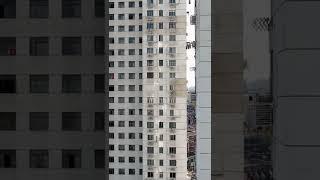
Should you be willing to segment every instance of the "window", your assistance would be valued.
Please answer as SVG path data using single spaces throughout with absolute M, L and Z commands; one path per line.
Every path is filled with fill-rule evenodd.
M 98 55 L 104 55 L 105 53 L 104 54 L 105 42 L 105 38 L 102 36 L 96 36 L 95 39 L 95 53 L 96 57 Z
M 114 133 L 109 133 L 109 139 L 114 139 Z
M 81 150 L 62 150 L 62 168 L 81 168 Z
M 173 128 L 172 129 L 176 128 L 176 122 L 169 122 L 169 128 Z
M 134 8 L 135 6 L 135 2 L 134 1 L 130 1 L 129 4 L 129 8 Z
M 118 145 L 118 150 L 121 151 L 125 151 L 125 145 Z
M 118 79 L 125 79 L 125 73 L 118 73 Z
M 105 168 L 105 151 L 103 150 L 95 150 L 95 168 Z
M 118 61 L 118 67 L 125 67 L 125 62 L 123 61 Z
M 162 154 L 163 154 L 163 147 L 159 147 L 159 153 Z
M 47 131 L 49 128 L 49 113 L 47 112 L 30 112 L 29 115 L 29 129 L 32 131 Z
M 95 112 L 95 130 L 98 131 L 104 131 L 105 117 L 104 119 L 105 113 L 103 112 Z
M 128 65 L 129 63 L 129 67 L 135 67 L 135 61 L 129 61 Z
M 114 32 L 114 26 L 109 26 L 109 32 Z
M 169 47 L 169 53 L 173 54 L 176 53 L 176 48 L 174 47 Z
M 147 66 L 153 66 L 154 64 L 153 65 L 153 60 L 147 60 Z
M 139 13 L 139 19 L 142 19 L 143 18 L 142 13 Z
M 135 85 L 129 85 L 129 91 L 135 91 Z
M 118 52 L 118 56 L 122 56 L 125 55 L 125 50 L 123 49 L 119 49 Z
M 81 112 L 62 112 L 62 130 L 65 131 L 80 131 L 81 129 Z
M 81 91 L 81 75 L 63 75 L 62 80 L 62 92 L 65 93 L 80 93 Z
M 110 157 L 109 155 L 109 162 L 112 163 L 114 162 L 114 157 Z
M 154 24 L 152 23 L 147 23 L 147 29 L 150 30 L 154 28 Z
M 129 37 L 128 41 L 129 43 L 130 44 L 134 44 L 135 42 L 135 37 Z
M 153 15 L 153 10 L 148 10 L 147 12 L 147 16 L 152 17 Z
M 109 144 L 109 150 L 114 151 L 114 145 L 113 144 Z
M 176 1 L 174 0 L 169 0 L 169 3 L 176 3 Z
M 67 55 L 80 56 L 82 52 L 81 39 L 81 37 L 63 37 L 62 40 L 62 55 Z
M 162 179 L 163 179 L 163 172 L 159 172 L 159 178 Z
M 147 147 L 147 153 L 149 154 L 153 154 L 154 152 L 154 147 Z
M 170 172 L 170 178 L 176 178 L 176 173 Z
M 169 73 L 169 77 L 171 78 L 175 78 L 175 76 L 176 78 L 175 73 Z
M 110 61 L 109 63 L 109 67 L 114 67 L 114 61 Z
M 163 0 L 159 0 L 159 4 L 163 4 Z
M 163 73 L 161 72 L 159 72 L 159 78 L 162 79 L 163 77 Z
M 176 41 L 176 35 L 169 35 L 169 41 Z
M 163 60 L 159 60 L 159 66 L 163 66 Z
M 30 157 L 29 155 L 30 161 L 30 168 L 49 168 L 49 155 L 48 150 L 30 150 Z
M 174 116 L 174 110 L 170 110 L 170 116 Z
M 176 154 L 176 148 L 174 147 L 169 147 L 169 153 L 172 154 Z
M 114 2 L 109 2 L 109 8 L 114 8 Z
M 0 168 L 16 168 L 16 150 L 0 150 Z
M 47 75 L 30 75 L 30 93 L 48 93 L 49 91 L 49 76 Z
M 118 169 L 118 174 L 121 175 L 125 175 L 125 169 L 121 168 L 122 169 Z
M 128 19 L 130 20 L 134 20 L 135 18 L 135 14 L 128 14 Z
M 123 2 L 118 2 L 118 8 L 124 8 L 125 7 L 125 3 Z
M 114 127 L 114 121 L 109 121 L 109 127 Z
M 163 86 L 159 86 L 159 91 L 163 91 Z
M 135 49 L 129 49 L 129 55 L 135 55 Z M 133 65 L 133 67 L 134 67 L 134 66 Z
M 125 86 L 123 85 L 118 85 L 118 91 L 125 91 Z
M 159 16 L 163 16 L 163 10 L 159 10 Z
M 163 29 L 163 22 L 160 22 L 159 25 L 159 29 Z
M 129 151 L 135 151 L 135 145 L 129 145 Z
M 135 103 L 135 97 L 129 97 L 129 103 Z
M 114 85 L 110 85 L 109 87 L 109 91 L 114 91 Z
M 139 79 L 142 79 L 143 78 L 143 74 L 141 73 L 139 73 Z M 141 90 L 140 89 L 140 84 L 139 87 L 139 91 L 141 91 L 142 91 L 142 87 L 141 85 Z
M 31 37 L 30 40 L 30 56 L 48 56 L 49 54 L 49 38 L 47 37 Z
M 95 76 L 94 87 L 95 85 L 94 89 L 95 87 L 95 93 L 104 93 L 105 89 L 104 84 L 105 86 L 105 75 L 103 74 L 96 74 Z
M 125 115 L 125 110 L 123 109 L 118 109 L 118 115 Z
M 159 54 L 163 54 L 163 47 L 159 47 Z
M 115 55 L 114 50 L 109 50 L 108 53 L 109 51 L 108 55 L 110 56 L 114 56 Z
M 129 127 L 135 127 L 135 121 L 129 121 Z
M 176 160 L 169 160 L 169 165 L 172 166 L 176 166 Z
M 142 7 L 143 5 L 142 1 L 139 1 L 139 7 Z
M 169 29 L 175 29 L 176 27 L 176 22 L 169 22 Z
M 129 73 L 129 79 L 135 79 L 135 73 Z
M 118 97 L 118 103 L 125 103 L 125 98 L 123 97 Z
M 16 113 L 14 112 L 0 112 L 0 131 L 12 131 L 16 130 Z
M 139 25 L 139 31 L 141 32 L 143 30 L 143 26 L 141 25 Z
M 135 115 L 135 109 L 129 109 L 129 115 Z
M 15 18 L 16 16 L 16 0 L 1 0 L 0 3 L 0 18 Z
M 135 133 L 129 133 L 129 139 L 135 139 Z
M 124 44 L 125 42 L 125 38 L 123 37 L 119 37 L 118 40 L 118 44 Z
M 62 17 L 65 18 L 74 18 L 81 17 L 81 0 L 62 0 Z
M 129 169 L 129 175 L 135 175 L 135 169 Z
M 159 128 L 163 128 L 163 122 L 159 122 Z
M 155 75 L 151 72 L 149 72 L 148 71 L 147 76 L 148 79 L 152 79 L 154 76 Z
M 125 20 L 125 14 L 118 14 L 118 20 Z
M 118 32 L 124 32 L 125 30 L 125 26 L 118 26 Z
M 163 141 L 163 135 L 162 133 L 159 137 L 159 141 Z
M 30 18 L 48 18 L 49 11 L 48 0 L 30 0 L 29 3 L 29 8 Z
M 142 85 L 139 85 L 139 91 L 142 91 L 143 87 Z
M 163 35 L 159 35 L 159 41 L 163 41 Z
M 169 16 L 176 16 L 176 12 L 172 10 L 170 11 L 169 12 Z
M 154 136 L 152 135 L 148 135 L 148 140 L 154 140 Z
M 142 103 L 143 99 L 142 97 L 139 97 L 139 103 Z
M 164 102 L 164 98 L 163 97 L 159 97 L 159 104 L 163 104 Z
M 95 0 L 95 17 L 104 17 L 105 15 L 105 7 L 104 0 Z
M 148 171 L 147 176 L 150 178 L 154 177 L 154 173 L 153 172 L 149 172 Z
M 16 38 L 14 37 L 0 37 L 0 56 L 15 56 L 16 54 Z
M 171 67 L 176 66 L 176 60 L 169 60 L 169 66 L 173 66 Z
M 121 163 L 125 163 L 125 157 L 121 156 L 122 157 L 118 157 L 118 162 Z
M 134 32 L 135 30 L 135 26 L 134 25 L 130 25 L 129 28 L 129 32 Z
M 109 168 L 109 174 L 114 174 L 114 169 L 113 168 Z
M 109 103 L 114 103 L 114 97 L 109 97 Z
M 159 116 L 163 116 L 163 110 L 161 108 L 159 111 Z
M 171 141 L 175 141 L 176 140 L 176 136 L 174 135 L 170 135 L 170 139 Z

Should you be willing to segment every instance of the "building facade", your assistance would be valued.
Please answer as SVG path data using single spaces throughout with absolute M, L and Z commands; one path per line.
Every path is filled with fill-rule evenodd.
M 110 1 L 109 8 L 109 30 L 110 41 L 109 56 L 109 90 L 110 94 L 109 113 L 110 149 L 109 156 L 110 163 L 109 175 L 110 179 L 118 180 L 127 179 L 133 180 L 138 179 L 177 179 L 185 180 L 187 173 L 187 122 L 186 67 L 186 0 L 145 0 L 141 1 L 133 0 L 125 0 L 123 1 Z
M 104 24 L 104 1 L 68 0 L 1 0 L 0 5 L 0 129 L 0 172 L 2 180 L 20 180 L 24 179 L 43 180 L 69 179 L 86 180 L 90 179 L 101 180 L 105 179 L 105 169 L 104 153 L 105 145 L 104 116 L 104 77 L 105 71 L 104 64 L 104 37 L 105 33 Z
M 273 96 L 274 100 L 274 157 L 273 161 L 274 169 L 274 180 L 290 179 L 294 180 L 303 179 L 319 179 L 319 173 L 320 167 L 317 165 L 320 158 L 319 152 L 320 150 L 319 131 L 317 127 L 319 127 L 319 120 L 320 87 L 318 83 L 319 75 L 319 51 L 320 43 L 319 31 L 320 27 L 318 23 L 315 23 L 311 20 L 319 16 L 320 1 L 279 1 L 273 0 L 271 5 L 272 9 L 272 30 L 270 36 L 271 41 L 272 63 Z

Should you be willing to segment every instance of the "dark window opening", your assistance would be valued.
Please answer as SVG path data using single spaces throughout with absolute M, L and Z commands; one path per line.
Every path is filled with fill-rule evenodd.
M 14 112 L 0 112 L 0 130 L 3 131 L 12 131 L 16 130 L 16 113 Z
M 30 0 L 30 17 L 33 18 L 48 18 L 49 12 L 49 7 L 48 0 Z
M 16 18 L 16 0 L 0 0 L 0 18 Z
M 81 0 L 62 0 L 62 17 L 67 18 L 74 18 L 81 17 Z
M 0 75 L 0 93 L 16 93 L 16 76 L 14 75 Z
M 48 56 L 49 54 L 49 38 L 47 37 L 33 37 L 31 38 L 30 39 L 30 56 Z
M 63 112 L 62 115 L 62 130 L 67 131 L 81 131 L 81 113 L 79 112 Z
M 81 150 L 62 150 L 62 168 L 81 168 Z
M 47 131 L 49 127 L 49 113 L 47 112 L 31 112 L 29 115 L 29 120 L 30 122 L 29 127 L 31 131 Z

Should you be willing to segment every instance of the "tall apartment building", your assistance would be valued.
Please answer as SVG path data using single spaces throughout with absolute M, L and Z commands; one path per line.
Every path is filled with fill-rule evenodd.
M 104 0 L 0 0 L 0 7 L 0 156 L 0 180 L 24 180 L 28 179 L 39 180 L 73 179 L 80 180 L 86 180 L 90 179 L 99 180 L 105 179 L 105 168 L 104 153 L 105 145 L 104 116 L 104 77 L 105 71 L 104 64 L 104 37 L 105 33 L 104 24 Z
M 110 95 L 109 112 L 110 149 L 109 156 L 109 178 L 115 180 L 122 180 L 177 179 L 182 180 L 186 179 L 187 171 L 187 121 L 186 104 L 187 100 L 186 89 L 186 0 L 122 0 L 122 1 L 109 1 L 109 41 L 110 45 L 109 52 L 109 91 Z
M 272 14 L 273 24 L 271 34 L 272 69 L 274 108 L 274 180 L 290 179 L 294 180 L 303 179 L 319 179 L 319 172 L 320 168 L 318 164 L 320 157 L 319 153 L 320 149 L 319 132 L 318 128 L 319 124 L 320 87 L 318 83 L 319 79 L 319 68 L 320 64 L 319 59 L 320 38 L 319 33 L 320 28 L 319 23 L 314 23 L 313 19 L 320 16 L 320 1 L 304 1 L 300 0 L 294 1 L 280 1 L 272 0 Z

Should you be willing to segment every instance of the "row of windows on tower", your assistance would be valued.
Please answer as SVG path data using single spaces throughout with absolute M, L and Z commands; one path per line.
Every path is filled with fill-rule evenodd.
M 61 16 L 64 18 L 80 18 L 82 15 L 82 0 L 61 0 Z M 29 17 L 32 18 L 48 18 L 49 16 L 49 0 L 29 0 Z M 0 18 L 16 18 L 16 0 L 3 0 L 1 1 L 0 2 Z M 104 0 L 94 0 L 92 5 L 93 5 L 95 11 L 94 12 L 94 16 L 100 18 L 106 17 L 105 16 L 105 5 Z
M 164 66 L 165 63 L 166 65 L 171 67 L 176 66 L 176 60 L 170 60 L 166 61 L 162 60 L 158 60 L 157 66 L 158 65 L 160 67 Z M 117 61 L 117 67 L 125 67 L 125 61 Z M 153 60 L 147 60 L 147 66 L 155 66 L 155 61 Z M 135 61 L 128 61 L 128 67 L 135 67 L 136 65 Z M 111 68 L 115 67 L 115 62 L 113 61 L 109 61 L 109 68 Z M 143 62 L 141 61 L 139 61 L 139 67 L 143 67 Z M 120 77 L 120 79 L 123 73 L 120 73 L 118 75 L 120 74 L 121 75 L 117 77 Z M 131 73 L 129 73 L 129 78 L 130 76 L 130 74 L 133 74 Z M 141 75 L 141 79 L 142 77 L 142 73 L 140 73 Z
M 125 175 L 126 173 L 126 170 L 123 168 L 119 168 L 117 172 L 118 173 L 115 173 L 115 169 L 113 168 L 109 168 L 109 174 L 113 175 L 114 174 L 121 175 Z M 147 177 L 149 178 L 153 178 L 155 177 L 154 172 L 147 172 Z M 175 179 L 176 177 L 176 173 L 174 172 L 170 172 L 169 176 L 171 179 Z M 130 175 L 134 175 L 135 173 L 135 169 L 128 169 L 128 172 L 127 173 Z M 164 176 L 163 172 L 159 172 L 159 179 L 163 179 L 164 177 Z M 141 169 L 139 169 L 139 175 L 143 175 L 143 170 Z
M 82 91 L 82 79 L 81 75 L 77 74 L 69 74 L 67 75 L 61 75 L 62 77 L 62 87 L 61 92 L 64 93 L 81 93 Z M 29 92 L 32 93 L 38 93 L 36 94 L 45 93 L 49 93 L 50 79 L 49 75 L 29 75 Z M 16 88 L 17 84 L 16 79 L 16 75 L 0 75 L 0 93 L 16 93 Z M 103 93 L 105 92 L 104 81 L 105 77 L 104 74 L 97 74 L 95 75 L 94 76 L 94 89 L 95 93 Z
M 61 159 L 61 168 L 81 168 L 82 166 L 82 153 L 81 149 L 62 149 L 64 150 L 60 150 L 62 156 Z M 29 168 L 50 168 L 50 153 L 48 150 L 40 149 L 31 149 L 33 150 L 29 150 Z M 8 149 L 6 150 L 0 150 L 0 168 L 17 168 L 17 163 L 16 150 L 12 150 Z M 94 163 L 91 167 L 98 168 L 105 168 L 105 151 L 103 150 L 94 150 Z
M 82 129 L 82 113 L 80 112 L 62 112 L 61 115 L 61 130 L 64 131 L 81 131 Z M 49 112 L 30 112 L 28 117 L 29 121 L 29 130 L 32 131 L 48 131 L 50 127 L 49 118 Z M 16 113 L 14 112 L 0 112 L 0 131 L 14 131 L 17 129 L 16 124 Z M 105 129 L 105 113 L 103 112 L 95 112 L 94 123 L 94 131 L 104 131 Z
M 126 8 L 126 2 L 119 2 L 117 3 L 113 2 L 109 2 L 109 8 Z M 130 1 L 127 3 L 127 7 L 131 8 L 135 8 L 136 7 L 136 3 L 134 1 Z M 148 4 L 153 4 L 157 1 L 155 0 L 148 0 L 147 3 Z M 168 0 L 168 3 L 172 4 L 176 3 L 176 0 Z M 142 1 L 139 1 L 138 6 L 139 7 L 143 7 L 143 5 Z M 164 3 L 164 0 L 158 0 L 159 5 Z M 117 7 L 114 5 L 117 4 Z
M 128 40 L 127 43 L 130 44 L 135 44 L 136 42 L 136 37 L 128 37 L 127 40 Z M 126 42 L 126 38 L 124 37 L 118 37 L 117 43 L 120 44 L 125 44 Z M 147 37 L 147 41 L 150 42 L 154 42 L 155 39 L 153 35 L 148 35 Z M 169 36 L 169 41 L 176 41 L 176 35 L 169 35 L 168 38 Z M 110 37 L 109 40 L 109 44 L 113 44 L 115 43 L 115 39 L 112 37 Z M 163 41 L 163 35 L 159 35 L 158 37 L 158 41 Z M 139 37 L 139 43 L 142 43 L 142 37 Z
M 166 28 L 172 29 L 176 29 L 176 22 L 169 22 L 167 27 L 165 26 L 163 22 L 161 22 L 157 24 L 158 26 L 156 27 L 156 24 L 154 23 L 149 22 L 146 24 L 146 28 L 149 30 L 152 30 L 157 28 L 159 29 L 168 29 Z M 118 25 L 120 26 L 117 26 L 117 31 L 120 32 L 125 32 L 126 30 L 126 26 L 122 25 Z M 134 32 L 135 30 L 135 26 L 131 25 L 128 26 L 128 31 L 130 32 Z M 108 31 L 111 32 L 115 32 L 115 26 L 109 26 Z M 139 25 L 139 31 L 142 31 L 143 29 L 142 25 Z
M 50 47 L 49 42 L 49 37 L 30 37 L 29 40 L 29 55 L 32 56 L 49 56 L 49 51 Z M 74 55 L 81 55 L 82 53 L 82 38 L 80 37 L 62 37 L 61 52 L 62 55 L 67 55 L 65 56 Z M 0 37 L 0 56 L 12 56 L 16 55 L 16 37 Z M 105 49 L 105 38 L 102 36 L 96 36 L 94 42 L 94 51 L 95 55 L 104 55 Z
M 130 20 L 135 20 L 136 18 L 136 14 L 134 13 L 131 13 L 127 14 L 127 19 Z M 126 14 L 117 14 L 117 20 L 126 20 Z M 149 17 L 153 17 L 154 15 L 154 11 L 152 10 L 148 10 L 147 12 L 147 16 Z M 169 11 L 169 17 L 175 17 L 175 14 L 176 16 L 174 9 L 173 11 Z M 109 14 L 109 20 L 116 20 L 115 18 L 115 14 Z M 142 13 L 139 13 L 138 18 L 139 20 L 143 19 L 143 17 Z M 163 15 L 163 10 L 159 10 L 159 15 L 161 18 L 164 14 Z
M 167 153 L 171 155 L 175 155 L 177 153 L 176 151 L 176 147 L 170 147 L 166 149 Z M 156 153 L 154 147 L 147 147 L 147 153 L 151 155 Z M 126 149 L 126 145 L 122 144 L 120 144 L 119 143 L 117 151 L 118 150 L 119 151 L 125 151 Z M 128 151 L 135 151 L 136 148 L 135 147 L 139 145 L 129 145 L 128 146 Z M 111 151 L 115 151 L 115 145 L 113 144 L 109 144 L 109 150 Z M 161 154 L 165 153 L 164 152 L 164 147 L 159 147 L 158 152 Z M 144 146 L 140 145 L 139 146 L 139 151 L 143 151 L 143 147 Z

